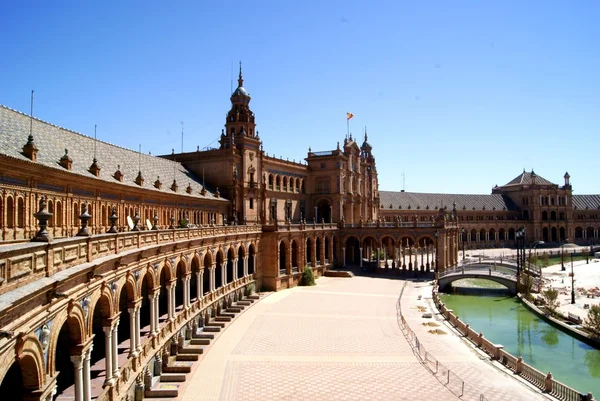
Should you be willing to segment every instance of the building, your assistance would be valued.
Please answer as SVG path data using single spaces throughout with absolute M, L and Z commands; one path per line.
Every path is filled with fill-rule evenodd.
M 0 393 L 19 400 L 54 400 L 58 395 L 78 400 L 140 400 L 145 395 L 160 395 L 154 387 L 165 371 L 177 369 L 178 354 L 186 349 L 188 340 L 200 325 L 218 330 L 223 311 L 258 288 L 277 290 L 296 285 L 305 267 L 319 275 L 335 265 L 370 263 L 373 268 L 393 268 L 415 275 L 458 264 L 459 212 L 432 204 L 427 219 L 382 221 L 388 210 L 380 206 L 388 202 L 378 188 L 376 163 L 365 131 L 362 145 L 350 136 L 332 150 L 309 152 L 304 165 L 265 154 L 240 69 L 238 87 L 233 93 L 218 149 L 154 157 L 97 140 L 0 106 L 0 302 Z

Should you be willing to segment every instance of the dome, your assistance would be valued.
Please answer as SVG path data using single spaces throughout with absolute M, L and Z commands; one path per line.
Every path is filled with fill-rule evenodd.
M 232 96 L 244 96 L 248 97 L 249 96 L 247 91 L 246 91 L 244 87 L 240 86 L 233 92 Z

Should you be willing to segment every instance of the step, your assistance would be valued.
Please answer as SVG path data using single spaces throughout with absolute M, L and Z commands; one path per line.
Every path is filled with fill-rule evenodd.
M 234 313 L 230 313 L 226 311 L 221 312 L 218 316 L 219 317 L 227 317 L 234 318 L 236 315 Z
M 186 354 L 178 353 L 175 359 L 177 360 L 175 361 L 196 361 L 199 359 L 199 355 L 197 354 Z
M 163 373 L 190 373 L 193 365 L 193 362 L 181 361 L 176 361 L 176 362 L 171 365 L 172 366 L 167 366 L 162 369 Z
M 250 306 L 252 302 L 253 301 L 238 301 L 235 306 Z
M 230 322 L 232 319 L 232 317 L 226 316 L 218 316 L 215 318 L 215 322 Z
M 197 333 L 193 335 L 193 338 L 198 339 L 214 339 L 214 334 L 210 333 L 204 333 L 200 332 L 202 333 Z
M 205 328 L 213 326 L 211 327 L 217 326 L 221 328 L 224 328 L 226 326 L 225 322 L 218 322 L 214 320 L 212 320 L 207 327 L 206 325 Z
M 191 344 L 189 345 L 209 345 L 211 340 L 208 338 L 192 338 L 189 343 Z
M 179 385 L 170 383 L 159 383 L 152 388 L 144 392 L 144 398 L 164 398 L 169 397 L 173 398 L 178 397 L 178 391 Z
M 209 332 L 219 332 L 221 331 L 221 327 L 219 326 L 205 326 L 204 329 L 204 331 Z
M 160 382 L 164 383 L 179 382 L 185 382 L 186 380 L 186 374 L 182 373 L 164 373 L 160 375 Z
M 235 306 L 231 307 L 228 307 L 226 311 L 228 312 L 238 314 L 236 313 L 241 313 L 241 312 L 243 308 L 242 306 Z
M 254 300 L 259 300 L 261 296 L 254 294 L 252 295 L 247 296 L 247 299 Z
M 200 346 L 195 346 L 191 345 L 189 346 L 185 346 L 179 350 L 178 355 L 185 354 L 194 354 L 198 355 L 203 353 L 204 347 Z

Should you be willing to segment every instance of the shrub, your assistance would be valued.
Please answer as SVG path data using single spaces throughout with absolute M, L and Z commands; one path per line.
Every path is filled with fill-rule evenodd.
M 591 305 L 586 318 L 584 322 L 585 327 L 593 331 L 597 334 L 600 334 L 600 304 L 598 305 Z
M 530 300 L 533 284 L 533 278 L 529 275 L 525 273 L 522 273 L 520 277 L 520 281 L 518 284 L 518 292 L 523 294 L 526 299 Z
M 254 283 L 250 283 L 245 289 L 245 294 L 246 296 L 250 296 L 250 295 L 254 294 L 255 290 L 255 285 Z
M 542 292 L 543 298 L 545 302 L 546 306 L 546 307 L 551 313 L 555 313 L 556 308 L 559 306 L 558 297 L 558 292 L 556 289 L 550 288 Z
M 305 266 L 303 270 L 299 285 L 304 286 L 313 286 L 316 284 L 314 274 L 312 270 L 309 266 Z

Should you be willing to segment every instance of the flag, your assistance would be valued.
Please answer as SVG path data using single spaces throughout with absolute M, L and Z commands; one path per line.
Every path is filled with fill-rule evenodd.
M 354 114 L 347 112 L 347 120 L 349 120 L 354 117 Z

